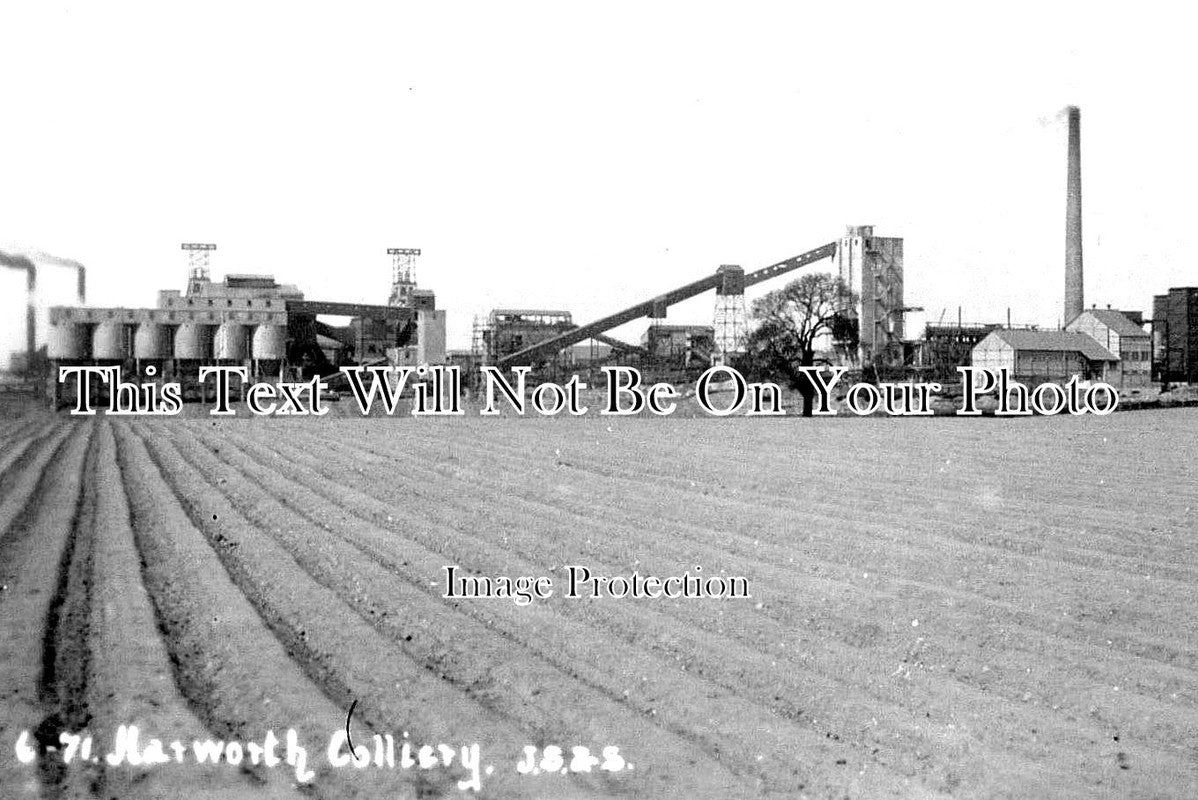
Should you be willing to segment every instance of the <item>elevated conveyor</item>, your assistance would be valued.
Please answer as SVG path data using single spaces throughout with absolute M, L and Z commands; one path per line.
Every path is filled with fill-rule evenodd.
M 566 348 L 591 338 L 596 338 L 608 331 L 643 317 L 662 317 L 668 307 L 718 287 L 724 279 L 724 273 L 717 272 L 706 277 L 587 324 L 542 341 L 500 359 L 497 365 L 501 367 L 529 364 L 544 359 Z M 743 284 L 747 287 L 777 277 L 815 262 L 836 255 L 837 244 L 833 242 L 745 275 Z

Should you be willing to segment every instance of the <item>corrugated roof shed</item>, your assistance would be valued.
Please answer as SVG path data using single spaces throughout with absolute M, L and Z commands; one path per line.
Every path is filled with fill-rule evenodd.
M 1147 333 L 1139 326 L 1126 317 L 1122 312 L 1112 309 L 1088 309 L 1082 313 L 1089 313 L 1121 337 L 1148 337 Z
M 999 329 L 990 334 L 999 337 L 1017 350 L 1028 350 L 1062 352 L 1079 352 L 1091 361 L 1119 361 L 1118 357 L 1100 345 L 1092 338 L 1085 334 L 1054 330 L 1048 331 L 1015 330 Z

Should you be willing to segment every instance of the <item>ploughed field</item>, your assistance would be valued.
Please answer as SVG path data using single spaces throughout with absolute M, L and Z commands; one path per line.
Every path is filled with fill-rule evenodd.
M 460 747 L 479 745 L 482 797 L 1198 797 L 1198 409 L 1092 418 L 982 419 L 323 419 L 76 419 L 32 413 L 0 421 L 0 795 L 9 797 L 448 797 L 473 795 Z M 566 598 L 564 564 L 607 576 L 704 574 L 746 577 L 750 599 Z M 444 565 L 474 576 L 550 576 L 555 595 L 520 606 L 509 599 L 445 599 Z M 183 761 L 136 767 L 103 763 L 122 724 L 188 749 Z M 290 730 L 305 750 L 311 782 L 298 782 L 295 765 L 252 765 L 247 745 Z M 353 742 L 370 747 L 368 766 L 331 765 L 327 752 L 353 704 Z M 246 744 L 241 765 L 194 763 L 192 741 Z M 450 764 L 399 766 L 403 743 L 449 747 Z M 46 750 L 62 732 L 89 732 L 98 761 Z M 393 736 L 396 766 L 376 766 L 373 734 Z M 535 747 L 537 775 L 517 772 L 525 746 Z M 572 746 L 586 746 L 600 761 L 572 763 Z M 564 747 L 563 775 L 544 748 Z

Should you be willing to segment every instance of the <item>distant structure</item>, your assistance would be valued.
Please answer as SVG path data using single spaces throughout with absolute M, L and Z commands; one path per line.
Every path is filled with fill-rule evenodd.
M 484 322 L 475 317 L 472 344 L 472 362 L 479 365 L 502 365 L 515 354 L 569 334 L 577 329 L 570 312 L 565 310 L 517 308 L 498 308 L 492 310 Z M 590 337 L 573 342 L 568 347 L 545 350 L 536 361 L 535 366 L 566 369 L 577 364 L 595 365 L 629 353 L 644 353 L 643 349 L 602 333 L 596 333 Z
M 736 346 L 740 324 L 736 321 L 737 307 L 742 306 L 744 289 L 836 255 L 837 244 L 832 242 L 747 274 L 734 265 L 726 265 L 715 272 L 692 282 L 639 302 L 582 326 L 577 326 L 506 355 L 498 355 L 497 365 L 503 367 L 525 364 L 558 363 L 560 352 L 589 339 L 613 345 L 615 351 L 634 351 L 640 348 L 607 337 L 607 332 L 647 316 L 653 325 L 666 318 L 668 307 L 713 289 L 721 290 L 722 297 L 717 299 L 717 311 L 723 303 L 723 324 L 725 346 Z
M 1105 309 L 1090 308 L 1080 312 L 1066 327 L 1066 331 L 1085 334 L 1094 340 L 1119 360 L 1104 380 L 1113 386 L 1121 388 L 1139 388 L 1147 386 L 1151 381 L 1152 348 L 1151 337 L 1132 317 L 1140 317 L 1139 313 Z
M 48 356 L 52 365 L 120 365 L 132 381 L 153 364 L 158 377 L 194 383 L 200 366 L 211 364 L 245 365 L 254 377 L 330 375 L 346 364 L 440 364 L 445 362 L 445 311 L 436 309 L 434 292 L 415 290 L 405 294 L 410 305 L 400 306 L 306 300 L 298 287 L 278 283 L 271 275 L 227 274 L 222 283 L 211 280 L 209 259 L 216 245 L 183 245 L 190 257 L 186 290 L 160 290 L 156 308 L 92 308 L 80 306 L 56 306 L 49 310 Z M 339 328 L 319 319 L 323 316 L 351 317 L 349 324 Z M 50 384 L 56 401 L 62 391 L 51 368 Z
M 428 353 L 437 353 L 444 360 L 446 319 L 445 312 L 436 310 L 434 292 L 416 287 L 415 262 L 422 250 L 415 248 L 388 248 L 387 253 L 392 256 L 392 283 L 388 301 L 389 306 L 416 312 L 395 335 L 380 318 L 362 318 L 354 321 L 354 326 L 361 331 L 370 330 L 365 336 L 373 342 L 366 350 L 359 348 L 356 352 L 361 356 L 376 358 L 383 353 L 393 364 L 411 366 L 430 363 Z M 422 314 L 434 318 L 435 324 L 425 325 L 424 346 L 418 330 Z M 431 351 L 427 347 L 430 333 L 433 339 Z
M 416 291 L 415 260 L 421 253 L 421 249 L 407 248 L 391 248 L 386 251 L 392 257 L 392 282 L 388 305 L 400 307 L 412 307 L 414 294 Z
M 1065 282 L 1064 321 L 1067 325 L 1084 310 L 1083 257 L 1082 240 L 1082 194 L 1080 140 L 1080 112 L 1077 107 L 1071 105 L 1067 110 L 1068 116 L 1067 194 L 1066 215 Z
M 1152 380 L 1154 347 L 1153 336 L 1144 330 L 1141 313 L 1084 307 L 1080 111 L 1076 106 L 1067 107 L 1068 128 L 1065 237 L 1064 330 L 1055 331 L 1023 330 L 994 326 L 972 347 L 970 361 L 975 366 L 992 369 L 1005 368 L 1018 380 L 1031 383 L 1063 382 L 1074 376 L 1106 382 L 1118 388 L 1137 389 L 1148 385 Z M 1158 298 L 1153 319 L 1158 352 L 1166 338 L 1167 299 Z M 966 338 L 963 331 L 936 337 L 943 352 L 951 355 L 956 340 Z M 925 350 L 933 347 L 933 328 L 929 325 Z M 983 327 L 968 332 L 972 337 L 981 334 Z
M 210 273 L 210 254 L 216 250 L 216 245 L 211 243 L 183 243 L 180 248 L 188 253 L 189 261 L 189 275 L 191 279 L 207 280 Z
M 38 362 L 37 350 L 38 311 L 38 280 L 39 268 L 43 271 L 48 268 L 63 268 L 74 270 L 77 275 L 76 291 L 79 304 L 86 302 L 86 268 L 79 262 L 54 256 L 39 252 L 27 252 L 11 253 L 0 251 L 0 268 L 12 269 L 24 272 L 26 276 L 26 310 L 25 331 L 26 345 L 25 352 L 15 361 L 19 366 L 15 371 L 22 372 L 30 372 Z
M 745 272 L 739 265 L 721 265 L 717 271 L 720 281 L 716 288 L 716 297 L 713 330 L 714 358 L 717 363 L 726 364 L 730 358 L 745 352 L 748 338 L 748 322 L 745 301 Z
M 1005 327 L 998 323 L 930 323 L 926 325 L 919 355 L 920 366 L 924 367 L 931 379 L 955 380 L 959 379 L 958 367 L 970 365 L 973 348 L 992 332 Z
M 719 329 L 711 326 L 671 324 L 653 324 L 646 329 L 641 339 L 641 346 L 652 363 L 682 369 L 698 366 L 709 367 L 720 353 L 728 354 L 737 351 L 720 350 Z M 739 340 L 742 351 L 744 346 L 743 338 Z M 724 344 L 728 344 L 730 340 L 725 340 Z
M 1198 383 L 1198 287 L 1176 287 L 1169 289 L 1166 294 L 1154 296 L 1152 317 L 1154 368 L 1157 380 L 1171 382 Z
M 860 298 L 856 308 L 849 311 L 849 316 L 858 322 L 860 364 L 887 363 L 902 363 L 904 331 L 904 314 L 908 309 L 904 304 L 903 238 L 873 236 L 873 225 L 849 226 L 836 249 L 833 259 L 838 275 Z
M 1106 381 L 1117 374 L 1119 358 L 1088 335 L 1076 332 L 1055 330 L 1048 331 L 999 329 L 988 334 L 972 351 L 972 366 L 989 369 L 1007 369 L 1012 377 L 1030 385 L 1046 382 L 1064 382 L 1076 374 L 1085 379 Z
M 576 328 L 569 311 L 548 309 L 514 308 L 498 308 L 492 310 L 484 324 L 475 322 L 474 347 L 480 364 L 495 364 L 510 355 Z

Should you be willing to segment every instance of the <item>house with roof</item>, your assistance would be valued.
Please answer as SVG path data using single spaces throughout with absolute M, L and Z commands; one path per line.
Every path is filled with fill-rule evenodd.
M 1147 386 L 1151 380 L 1152 348 L 1150 335 L 1124 312 L 1108 308 L 1104 309 L 1092 308 L 1083 311 L 1065 326 L 1066 331 L 1082 333 L 1089 336 L 1120 360 L 1116 371 L 1105 380 L 1113 386 L 1135 388 Z
M 1075 375 L 1084 379 L 1108 381 L 1108 377 L 1118 374 L 1119 358 L 1088 334 L 1073 331 L 996 329 L 986 336 L 972 349 L 972 366 L 990 369 L 1006 368 L 1013 379 L 1033 385 L 1045 382 L 1065 382 Z

